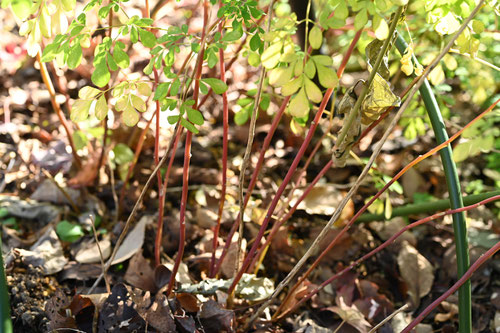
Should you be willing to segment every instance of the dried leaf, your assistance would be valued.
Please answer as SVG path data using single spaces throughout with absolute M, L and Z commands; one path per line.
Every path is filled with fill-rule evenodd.
M 337 297 L 337 306 L 330 307 L 331 310 L 339 315 L 344 321 L 358 330 L 359 332 L 366 333 L 371 326 L 369 322 L 366 321 L 363 315 L 357 307 L 353 305 L 349 306 L 345 303 L 343 297 Z
M 235 316 L 233 311 L 221 308 L 219 304 L 212 300 L 210 300 L 202 304 L 202 308 L 199 314 L 200 320 L 203 326 L 204 331 L 208 333 L 212 332 L 216 333 L 221 332 L 233 332 L 234 328 Z
M 419 305 L 420 299 L 430 292 L 434 279 L 432 264 L 412 246 L 407 242 L 403 242 L 401 250 L 397 258 L 398 266 L 402 277 L 408 287 L 408 293 L 411 299 L 412 304 L 416 307 Z
M 131 232 L 127 235 L 117 252 L 115 258 L 112 263 L 114 265 L 122 262 L 130 258 L 142 248 L 144 242 L 145 230 L 146 225 L 154 220 L 154 216 L 143 216 Z

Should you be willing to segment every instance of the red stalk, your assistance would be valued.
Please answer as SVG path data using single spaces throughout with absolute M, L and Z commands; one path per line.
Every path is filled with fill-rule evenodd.
M 216 253 L 218 245 L 218 238 L 224 205 L 226 192 L 227 180 L 227 167 L 228 145 L 228 109 L 227 90 L 222 94 L 223 104 L 223 144 L 222 167 L 222 182 L 221 195 L 216 226 L 214 227 L 213 244 L 213 249 L 210 268 L 209 276 L 213 278 L 215 273 Z M 225 73 L 224 54 L 223 48 L 219 48 L 220 80 L 226 83 Z M 222 30 L 225 21 L 224 20 L 219 23 L 218 30 L 222 35 Z M 221 7 L 223 6 L 223 2 L 221 0 Z
M 288 103 L 290 99 L 290 96 L 287 96 L 283 102 L 278 112 L 275 116 L 272 123 L 269 131 L 267 134 L 260 152 L 258 161 L 252 175 L 244 200 L 244 207 L 246 207 L 251 196 L 251 194 L 255 186 L 256 182 L 264 161 L 265 154 L 267 150 L 270 145 L 272 138 L 284 112 Z M 227 237 L 223 250 L 215 268 L 214 276 L 218 273 L 229 248 L 233 236 L 238 227 L 238 222 L 240 217 L 238 211 L 238 214 Z
M 191 156 L 192 131 L 187 131 L 186 138 L 183 171 L 183 182 L 180 212 L 179 244 L 178 252 L 166 293 L 167 297 L 171 293 L 175 282 L 175 277 L 178 271 L 183 256 L 185 244 L 185 214 L 187 202 L 189 173 L 189 167 Z M 199 109 L 198 104 L 199 88 L 202 71 L 205 45 L 207 21 L 208 21 L 208 0 L 204 0 L 203 7 L 204 5 L 204 22 L 201 39 L 202 40 L 195 72 L 194 80 L 193 99 L 195 102 L 192 109 Z

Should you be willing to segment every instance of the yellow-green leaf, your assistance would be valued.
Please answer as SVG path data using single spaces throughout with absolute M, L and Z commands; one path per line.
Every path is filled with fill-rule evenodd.
M 452 12 L 449 12 L 437 22 L 435 26 L 435 31 L 442 35 L 451 34 L 452 34 L 457 31 L 460 27 L 460 23 Z
M 309 34 L 309 40 L 310 46 L 314 49 L 318 49 L 321 47 L 323 40 L 323 35 L 321 29 L 317 26 L 315 25 L 311 30 Z
M 304 77 L 305 88 L 307 96 L 312 102 L 317 103 L 321 102 L 323 97 L 323 96 L 320 89 L 311 80 L 306 77 L 305 79 Z
M 70 119 L 75 122 L 79 122 L 84 120 L 87 119 L 89 114 L 91 105 L 93 101 L 94 100 L 85 100 L 77 99 L 71 108 L 71 112 Z
M 445 77 L 444 71 L 443 70 L 441 64 L 439 64 L 429 73 L 428 77 L 429 81 L 434 85 L 436 85 L 440 84 L 444 81 Z
M 389 28 L 386 22 L 383 18 L 376 14 L 373 18 L 373 28 L 375 32 L 377 39 L 381 40 L 385 40 L 388 36 L 389 32 Z
M 97 96 L 97 95 L 102 92 L 100 90 L 89 86 L 84 86 L 86 87 L 81 88 L 78 94 L 78 97 L 83 100 L 90 100 Z
M 316 55 L 312 56 L 312 59 L 316 64 L 324 66 L 332 66 L 333 62 L 333 60 L 330 56 L 324 55 Z
M 281 94 L 284 96 L 289 96 L 293 94 L 302 86 L 303 80 L 304 75 L 302 75 L 287 83 L 282 87 Z
M 300 59 L 294 63 L 294 75 L 296 76 L 301 76 L 304 70 L 304 61 L 301 59 Z M 292 67 L 292 64 L 291 65 Z
M 151 88 L 148 83 L 143 82 L 139 82 L 138 84 L 137 82 L 137 88 L 138 92 L 142 94 L 144 96 L 150 96 L 152 92 Z
M 338 84 L 338 80 L 339 82 L 337 75 L 333 69 L 326 67 L 318 65 L 317 64 L 318 78 L 320 83 L 323 87 L 328 88 L 335 88 Z
M 292 79 L 293 75 L 294 68 L 291 66 L 287 66 L 289 67 L 281 67 L 275 68 L 270 71 L 269 79 L 269 83 L 274 86 L 276 87 L 280 87 L 287 83 Z
M 42 6 L 39 17 L 39 24 L 40 30 L 43 36 L 49 38 L 51 37 L 51 17 L 46 6 Z
M 141 112 L 145 112 L 146 110 L 146 105 L 144 101 L 139 97 L 133 94 L 131 96 L 131 100 L 134 107 L 136 109 Z
M 95 115 L 99 120 L 103 120 L 107 115 L 108 111 L 108 107 L 106 99 L 104 95 L 104 93 L 97 101 L 95 107 Z
M 309 111 L 309 103 L 304 88 L 301 88 L 298 94 L 293 98 L 292 99 L 289 105 L 289 112 L 292 116 L 301 118 L 307 115 Z
M 123 120 L 126 125 L 131 127 L 132 126 L 136 125 L 139 120 L 139 115 L 135 109 L 133 108 L 131 104 L 127 104 L 126 108 L 123 111 Z
M 283 42 L 276 42 L 272 44 L 262 53 L 261 60 L 263 65 L 266 69 L 270 69 L 274 68 L 278 64 L 281 54 L 281 50 L 283 46 Z
M 316 70 L 316 68 L 313 60 L 312 59 L 308 59 L 305 66 L 304 71 L 308 78 L 309 77 L 311 79 L 315 76 Z

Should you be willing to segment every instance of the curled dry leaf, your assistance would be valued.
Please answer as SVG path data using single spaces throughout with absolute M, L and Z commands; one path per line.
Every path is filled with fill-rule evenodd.
M 430 292 L 434 278 L 432 264 L 411 245 L 407 241 L 403 242 L 401 250 L 397 258 L 397 260 L 400 272 L 403 279 L 406 283 L 408 287 L 408 295 L 410 296 L 411 302 L 414 307 L 418 306 L 421 298 L 425 296 Z
M 344 321 L 358 330 L 358 331 L 363 333 L 368 332 L 368 330 L 371 326 L 369 322 L 367 322 L 360 310 L 354 305 L 348 306 L 342 297 L 337 297 L 337 306 L 330 307 L 329 309 L 338 314 L 342 319 Z

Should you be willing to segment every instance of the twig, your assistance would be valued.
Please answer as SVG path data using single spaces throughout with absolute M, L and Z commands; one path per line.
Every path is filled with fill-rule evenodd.
M 395 311 L 383 320 L 369 331 L 368 333 L 374 333 L 381 327 L 399 313 L 409 308 L 409 306 L 408 304 L 404 304 L 404 305 Z
M 36 58 L 38 62 L 40 67 L 40 71 L 44 84 L 45 84 L 50 96 L 51 103 L 58 117 L 61 124 L 65 130 L 67 138 L 72 150 L 72 154 L 76 164 L 80 169 L 82 166 L 81 160 L 77 153 L 77 152 L 72 135 L 72 132 L 62 111 L 56 99 L 56 93 L 45 64 L 41 60 L 41 55 L 38 51 Z
M 108 165 L 110 173 L 110 182 L 112 194 L 115 206 L 115 214 L 113 220 L 114 225 L 118 222 L 119 214 L 119 202 L 118 197 L 116 191 L 115 185 L 114 172 L 111 166 L 111 162 L 108 158 Z
M 104 258 L 102 252 L 97 235 L 97 231 L 95 227 L 95 223 L 94 219 L 91 214 L 90 217 L 92 223 L 91 223 L 95 240 L 97 245 L 100 257 L 102 270 L 102 275 L 103 273 L 107 292 L 109 295 L 111 292 L 111 290 L 109 282 L 106 274 Z
M 215 274 L 216 252 L 218 245 L 218 239 L 221 222 L 224 206 L 226 193 L 227 179 L 227 167 L 228 145 L 229 126 L 228 121 L 229 116 L 228 106 L 227 91 L 224 91 L 222 95 L 223 103 L 223 138 L 222 161 L 222 180 L 220 196 L 219 206 L 216 224 L 214 228 L 212 247 L 213 247 L 209 275 L 213 278 Z M 220 78 L 222 82 L 226 83 L 224 56 L 224 49 L 219 47 L 219 56 Z M 221 36 L 225 20 L 223 20 L 219 23 L 218 30 Z M 220 7 L 222 8 L 224 4 L 222 0 L 220 2 Z
M 41 170 L 46 177 L 54 184 L 67 200 L 70 205 L 74 211 L 79 215 L 80 211 L 78 207 L 66 190 L 61 186 L 58 183 L 48 171 L 42 168 L 41 169 Z

